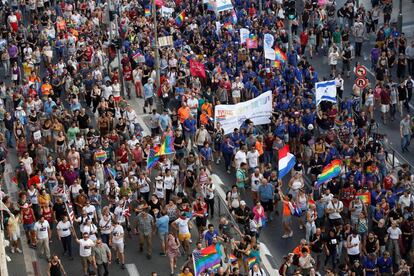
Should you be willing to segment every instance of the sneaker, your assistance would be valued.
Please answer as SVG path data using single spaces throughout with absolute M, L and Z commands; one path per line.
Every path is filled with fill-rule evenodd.
M 299 228 L 300 229 L 302 230 L 303 229 L 303 225 L 300 225 Z
M 16 247 L 16 251 L 21 254 L 23 253 L 21 249 L 17 248 Z
M 293 231 L 291 231 L 289 235 L 288 236 L 288 237 L 292 237 L 293 235 Z
M 227 170 L 227 174 L 230 174 L 230 170 Z
M 14 254 L 15 253 L 15 249 L 13 248 L 11 248 L 11 253 Z
M 121 267 L 121 269 L 125 269 L 125 264 L 122 264 Z
M 285 239 L 289 237 L 289 235 L 287 234 L 285 234 L 281 236 L 283 237 L 281 238 Z
M 216 162 L 217 166 L 220 162 L 220 159 L 217 159 Z

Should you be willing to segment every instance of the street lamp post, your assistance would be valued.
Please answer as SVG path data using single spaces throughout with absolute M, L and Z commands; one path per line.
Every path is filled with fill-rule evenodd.
M 115 49 L 116 51 L 118 64 L 117 68 L 118 72 L 118 81 L 121 86 L 121 94 L 124 95 L 124 83 L 122 75 L 121 64 L 120 49 L 121 45 L 115 45 Z M 113 42 L 112 25 L 111 17 L 110 15 L 112 8 L 112 0 L 108 0 L 108 8 L 109 28 L 109 32 L 110 46 Z M 118 19 L 119 15 L 116 15 L 116 18 L 114 18 L 115 24 L 115 28 L 118 32 Z M 117 42 L 121 40 L 118 39 L 120 39 L 119 34 L 115 37 L 117 37 Z
M 156 80 L 156 85 L 157 91 L 160 86 L 160 62 L 158 46 L 158 36 L 157 23 L 156 6 L 155 1 L 152 1 L 152 10 L 154 29 L 154 44 L 155 60 Z
M 402 0 L 399 0 L 399 11 L 397 24 L 398 32 L 401 33 L 402 31 L 403 20 L 402 9 Z

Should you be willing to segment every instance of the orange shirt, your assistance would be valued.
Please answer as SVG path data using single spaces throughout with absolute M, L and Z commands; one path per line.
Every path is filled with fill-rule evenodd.
M 262 143 L 258 141 L 256 141 L 255 146 L 255 147 L 258 152 L 260 157 L 264 152 L 263 147 L 263 143 Z
M 291 210 L 289 206 L 289 201 L 287 200 L 283 200 L 283 216 L 291 216 Z
M 206 125 L 208 122 L 210 117 L 206 114 L 204 114 L 204 113 L 200 115 L 200 124 L 202 125 Z
M 212 114 L 212 105 L 209 103 L 204 103 L 201 108 L 201 111 L 206 111 L 209 117 L 210 116 L 211 118 Z
M 184 122 L 188 117 L 189 119 L 190 114 L 190 110 L 189 107 L 180 107 L 178 110 L 178 116 L 181 123 L 185 123 Z
M 52 86 L 50 84 L 46 83 L 44 85 L 43 83 L 41 87 L 42 95 L 45 96 L 49 96 L 51 94 L 52 90 Z

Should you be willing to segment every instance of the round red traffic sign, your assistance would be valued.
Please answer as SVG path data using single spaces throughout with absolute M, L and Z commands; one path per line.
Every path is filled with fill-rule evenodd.
M 362 89 L 366 87 L 368 85 L 368 81 L 367 79 L 363 77 L 360 77 L 355 80 L 355 84 L 360 88 Z
M 358 65 L 355 70 L 355 73 L 359 78 L 364 77 L 366 76 L 367 72 L 367 70 L 365 66 L 359 65 Z

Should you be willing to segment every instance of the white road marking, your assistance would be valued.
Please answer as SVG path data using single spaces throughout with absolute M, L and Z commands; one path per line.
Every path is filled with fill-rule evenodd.
M 140 275 L 137 268 L 135 264 L 131 263 L 132 264 L 125 264 L 125 266 L 129 274 L 129 276 L 140 276 Z
M 268 248 L 264 243 L 260 242 L 260 257 L 264 266 L 271 276 L 278 276 L 280 275 L 278 270 L 273 268 L 269 261 L 267 256 L 265 255 L 272 256 Z

